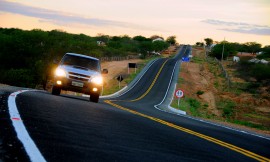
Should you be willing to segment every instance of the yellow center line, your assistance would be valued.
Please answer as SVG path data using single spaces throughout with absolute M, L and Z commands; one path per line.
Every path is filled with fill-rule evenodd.
M 109 100 L 105 100 L 104 102 L 113 106 L 117 108 L 131 113 L 148 119 L 162 124 L 167 126 L 181 131 L 198 137 L 203 139 L 214 143 L 219 145 L 237 152 L 254 159 L 260 161 L 265 161 L 269 162 L 270 160 L 270 159 L 267 158 L 259 155 L 250 151 L 246 150 L 236 146 L 222 141 L 212 137 L 196 132 L 191 130 L 174 124 L 161 119 L 150 116 L 133 110 L 126 108 L 116 104 Z
M 159 123 L 167 126 L 181 131 L 198 137 L 203 139 L 214 143 L 219 145 L 237 152 L 254 159 L 260 161 L 270 161 L 270 159 L 267 158 L 259 155 L 250 151 L 246 150 L 236 146 L 222 141 L 212 137 L 196 132 L 191 130 L 174 124 L 161 119 L 157 118 L 138 112 L 121 106 L 114 103 L 110 100 L 105 100 L 104 102 L 113 106 L 117 108 L 131 113 L 148 119 Z M 168 60 L 166 60 L 162 65 L 160 69 L 154 79 L 150 86 L 144 94 L 138 98 L 133 100 L 130 101 L 132 102 L 137 101 L 145 97 L 150 91 L 154 85 L 161 72 Z
M 134 102 L 139 100 L 145 97 L 150 91 L 154 85 L 159 76 L 161 72 L 168 60 L 166 60 L 162 65 L 154 79 L 150 86 L 144 94 L 138 98 L 133 100 L 130 101 L 133 102 Z

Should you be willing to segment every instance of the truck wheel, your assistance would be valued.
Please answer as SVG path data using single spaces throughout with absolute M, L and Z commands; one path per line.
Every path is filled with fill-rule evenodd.
M 99 95 L 97 94 L 91 94 L 90 97 L 90 101 L 97 103 L 98 103 L 99 99 Z
M 55 95 L 60 95 L 61 92 L 61 88 L 53 86 L 52 90 L 52 94 Z

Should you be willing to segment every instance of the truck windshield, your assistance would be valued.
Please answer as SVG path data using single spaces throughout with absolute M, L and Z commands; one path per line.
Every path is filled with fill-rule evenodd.
M 65 55 L 61 62 L 62 65 L 68 65 L 77 67 L 85 69 L 91 69 L 89 70 L 99 71 L 99 64 L 98 60 L 82 57 L 71 55 Z

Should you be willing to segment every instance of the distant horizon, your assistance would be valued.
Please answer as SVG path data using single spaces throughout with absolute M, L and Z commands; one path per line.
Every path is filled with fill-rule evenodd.
M 18 28 L 24 30 L 40 29 L 45 31 L 58 30 L 62 30 L 69 33 L 78 34 L 84 34 L 90 36 L 94 36 L 100 33 L 107 35 L 115 36 L 128 35 L 132 37 L 139 35 L 146 37 L 150 37 L 153 35 L 158 35 L 164 38 L 175 35 L 178 43 L 183 44 L 194 44 L 197 42 L 204 42 L 204 38 L 210 38 L 216 41 L 220 42 L 224 40 L 237 43 L 256 42 L 263 45 L 261 46 L 270 45 L 270 0 L 228 0 L 224 1 L 208 0 L 203 1 L 193 0 L 138 0 L 135 2 L 131 0 L 69 0 L 69 4 L 64 0 L 55 1 L 51 0 L 44 1 L 40 0 L 0 0 L 0 18 L 1 22 L 0 27 L 5 28 Z
M 139 35 L 131 36 L 127 34 L 119 35 L 109 35 L 105 33 L 97 33 L 97 35 L 90 35 L 82 33 L 72 33 L 65 31 L 61 29 L 44 30 L 42 29 L 36 28 L 28 30 L 27 29 L 13 28 L 2 28 L 4 29 L 17 29 L 25 31 L 38 30 L 44 31 L 45 32 L 49 32 L 55 30 L 59 31 L 60 32 L 64 32 L 70 34 L 76 34 L 78 35 L 83 34 L 90 37 L 98 37 L 99 35 L 99 34 L 107 36 L 107 35 L 111 37 L 118 36 L 116 37 L 130 36 L 128 37 L 132 38 L 136 36 L 142 36 L 146 38 L 150 38 L 151 36 L 148 37 L 143 35 Z M 197 41 L 191 44 L 189 43 L 181 43 L 177 41 L 176 43 L 181 44 L 191 45 L 195 45 L 197 42 L 201 42 L 205 43 L 205 42 L 204 38 L 202 41 Z M 213 39 L 213 44 L 219 43 L 225 40 L 218 41 L 214 40 Z M 227 42 L 231 43 L 235 43 L 244 44 L 249 42 L 239 43 L 241 42 L 232 42 L 228 41 Z M 266 46 L 270 46 L 270 43 L 266 45 L 262 45 L 261 43 L 257 42 L 255 42 L 261 44 L 262 46 L 262 48 Z M 155 34 L 156 35 L 162 37 L 166 42 L 166 39 L 170 36 L 166 37 L 163 37 L 159 35 Z M 154 36 L 153 34 L 152 36 Z M 174 36 L 173 34 L 172 36 Z M 1 28 L 3 27 L 0 27 Z

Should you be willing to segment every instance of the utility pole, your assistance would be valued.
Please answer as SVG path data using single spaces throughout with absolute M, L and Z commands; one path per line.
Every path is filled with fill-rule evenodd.
M 224 49 L 225 40 L 225 36 L 224 38 L 223 45 L 222 53 L 222 57 L 221 62 L 223 62 Z

